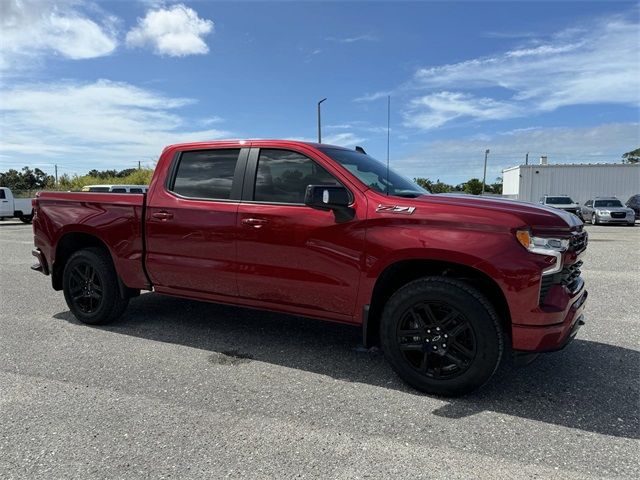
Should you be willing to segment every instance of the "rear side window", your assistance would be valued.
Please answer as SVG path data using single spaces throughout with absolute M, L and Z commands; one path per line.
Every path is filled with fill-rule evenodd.
M 231 192 L 235 170 L 239 155 L 240 149 L 220 149 L 216 150 L 183 152 L 179 161 L 174 181 L 171 190 L 180 195 L 187 197 L 211 199 L 229 199 Z
M 257 168 L 254 195 L 254 201 L 278 203 L 290 203 L 303 204 L 307 185 L 341 185 L 338 181 L 322 167 L 308 157 L 294 151 L 271 149 L 261 149 Z
M 111 188 L 107 187 L 89 187 L 89 192 L 109 192 Z
M 126 188 L 123 188 L 119 187 L 117 188 L 112 188 L 111 192 L 114 193 L 126 193 Z
M 6 198 L 5 193 L 5 191 L 4 190 L 0 190 L 0 199 L 4 199 Z
M 130 191 L 130 193 L 143 193 L 143 190 L 140 188 L 131 188 Z

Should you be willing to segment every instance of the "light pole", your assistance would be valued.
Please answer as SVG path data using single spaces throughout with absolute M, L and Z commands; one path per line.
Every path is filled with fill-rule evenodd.
M 489 148 L 488 150 L 487 148 L 485 152 L 484 165 L 484 169 L 482 187 L 482 191 L 481 195 L 484 195 L 485 191 L 486 179 L 486 175 L 487 161 L 488 155 L 490 152 Z
M 317 119 L 318 139 L 318 143 L 321 143 L 321 104 L 328 98 L 324 98 L 318 102 L 317 105 Z

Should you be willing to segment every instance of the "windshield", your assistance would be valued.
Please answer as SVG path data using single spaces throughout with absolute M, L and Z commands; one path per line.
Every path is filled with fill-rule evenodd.
M 618 200 L 596 200 L 594 203 L 594 207 L 622 207 L 622 203 Z
M 569 197 L 547 197 L 546 199 L 546 203 L 549 204 L 565 205 L 574 203 L 572 199 Z
M 322 148 L 321 146 L 320 150 L 327 155 L 340 164 L 367 186 L 381 193 L 398 196 L 412 198 L 425 194 L 429 192 L 408 179 L 390 169 L 387 171 L 387 166 L 367 155 L 359 152 L 337 148 Z

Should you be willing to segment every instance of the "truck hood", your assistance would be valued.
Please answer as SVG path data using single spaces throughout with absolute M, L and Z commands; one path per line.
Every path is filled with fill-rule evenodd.
M 492 218 L 511 228 L 518 228 L 526 225 L 537 231 L 555 231 L 568 233 L 574 230 L 580 230 L 583 225 L 582 221 L 575 215 L 560 209 L 525 202 L 506 199 L 498 197 L 484 197 L 468 195 L 434 194 L 429 194 L 411 199 L 406 199 L 406 205 L 416 205 L 416 215 L 420 215 L 420 206 L 432 205 L 436 204 L 453 206 L 465 210 L 467 214 L 477 209 L 491 213 Z

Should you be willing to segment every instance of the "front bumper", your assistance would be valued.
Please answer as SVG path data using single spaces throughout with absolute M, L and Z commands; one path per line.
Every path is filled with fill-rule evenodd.
M 629 214 L 624 217 L 620 218 L 614 218 L 610 215 L 604 215 L 596 214 L 597 218 L 600 223 L 618 223 L 622 224 L 631 223 L 635 222 L 635 214 L 629 215 Z
M 583 312 L 585 303 L 589 293 L 583 288 L 580 293 L 576 295 L 575 299 L 566 310 L 563 321 L 560 323 L 546 326 L 512 325 L 512 347 L 514 351 L 529 352 L 545 352 L 558 350 L 564 348 L 576 335 L 578 330 L 584 323 L 584 317 Z

